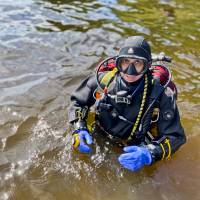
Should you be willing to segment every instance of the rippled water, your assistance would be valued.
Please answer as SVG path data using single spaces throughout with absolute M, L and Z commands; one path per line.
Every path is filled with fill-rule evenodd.
M 199 137 L 200 105 L 200 57 L 200 16 L 199 12 L 200 2 L 193 0 L 189 1 L 183 0 L 155 0 L 149 1 L 125 0 L 70 1 L 62 0 L 0 0 L 0 140 L 0 199 L 4 200 L 9 199 L 57 199 L 106 200 L 123 199 L 176 200 L 199 199 L 200 175 L 200 141 Z M 138 34 L 143 35 L 151 42 L 153 51 L 157 53 L 163 51 L 174 58 L 172 69 L 179 92 L 179 98 L 178 103 L 188 141 L 176 154 L 170 162 L 160 162 L 137 173 L 132 173 L 121 168 L 116 160 L 121 150 L 98 138 L 93 148 L 94 152 L 91 156 L 80 155 L 71 151 L 71 137 L 67 132 L 68 126 L 66 112 L 71 92 L 84 77 L 93 72 L 98 61 L 103 57 L 115 55 L 124 38 Z

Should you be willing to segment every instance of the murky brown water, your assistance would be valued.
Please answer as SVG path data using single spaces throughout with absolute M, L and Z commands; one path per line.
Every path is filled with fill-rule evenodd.
M 200 199 L 200 130 L 200 92 L 200 16 L 199 12 L 200 2 L 195 0 L 177 0 L 173 1 L 167 0 L 140 1 L 134 0 L 121 1 L 113 0 L 82 1 L 30 0 L 0 0 L 0 143 L 0 200 L 15 199 L 19 200 L 32 199 L 49 200 L 53 199 L 90 200 L 119 200 L 123 199 L 176 200 Z M 65 131 L 68 127 L 66 112 L 69 102 L 69 96 L 73 90 L 82 79 L 93 71 L 97 62 L 103 57 L 114 55 L 125 37 L 138 34 L 143 35 L 151 41 L 153 50 L 156 53 L 163 51 L 174 58 L 172 70 L 179 90 L 179 98 L 178 102 L 188 141 L 176 154 L 171 161 L 158 163 L 154 166 L 145 168 L 136 174 L 120 168 L 117 159 L 119 152 L 103 141 L 99 140 L 94 147 L 94 153 L 90 157 L 77 154 L 71 151 L 71 136 Z

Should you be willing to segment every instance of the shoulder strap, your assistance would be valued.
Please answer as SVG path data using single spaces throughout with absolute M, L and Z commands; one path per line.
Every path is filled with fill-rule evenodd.
M 118 71 L 119 70 L 115 67 L 112 71 L 109 71 L 106 73 L 105 74 L 102 78 L 100 82 L 102 85 L 108 87 L 108 86 L 115 76 Z

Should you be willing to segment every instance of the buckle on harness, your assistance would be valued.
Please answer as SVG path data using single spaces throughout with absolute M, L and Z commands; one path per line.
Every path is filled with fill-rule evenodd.
M 125 97 L 121 97 L 116 95 L 115 98 L 115 102 L 117 103 L 121 103 L 130 104 L 131 102 L 129 98 Z

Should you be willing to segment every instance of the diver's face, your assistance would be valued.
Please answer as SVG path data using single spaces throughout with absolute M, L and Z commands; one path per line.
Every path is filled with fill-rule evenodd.
M 144 61 L 142 59 L 126 58 L 122 58 L 120 65 L 122 66 L 120 66 L 122 70 L 121 74 L 122 78 L 128 82 L 134 82 L 138 80 L 142 77 L 142 74 L 140 74 L 144 69 Z M 128 74 L 126 72 L 129 67 L 135 67 L 135 71 L 139 74 L 138 75 Z

